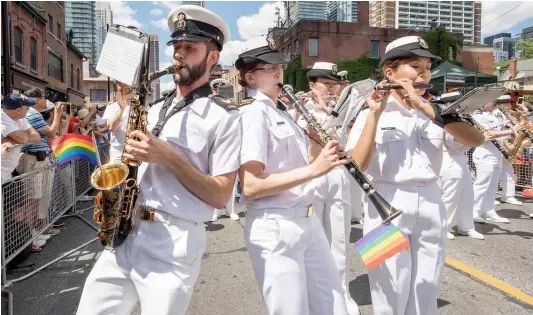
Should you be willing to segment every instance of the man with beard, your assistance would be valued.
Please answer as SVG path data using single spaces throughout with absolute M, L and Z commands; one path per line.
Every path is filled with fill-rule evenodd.
M 211 220 L 215 208 L 223 208 L 230 198 L 239 165 L 240 133 L 240 120 L 238 111 L 223 107 L 217 96 L 210 96 L 211 90 L 208 81 L 211 68 L 218 63 L 223 44 L 229 40 L 229 28 L 221 18 L 204 8 L 192 5 L 180 5 L 168 15 L 168 23 L 173 37 L 168 44 L 174 47 L 173 62 L 181 67 L 173 77 L 177 87 L 164 101 L 152 106 L 148 112 L 148 133 L 133 130 L 126 141 L 124 157 L 142 161 L 139 171 L 138 180 L 140 190 L 136 205 L 136 227 L 123 244 L 113 251 L 104 252 L 87 278 L 77 314 L 129 314 L 139 299 L 143 314 L 185 314 L 200 270 L 200 263 L 207 243 L 203 222 Z

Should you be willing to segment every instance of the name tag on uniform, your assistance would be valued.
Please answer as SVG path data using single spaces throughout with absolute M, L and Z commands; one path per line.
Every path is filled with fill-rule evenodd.
M 283 125 L 286 123 L 282 121 L 283 122 L 276 122 L 278 126 Z
M 382 127 L 381 130 L 396 130 L 396 128 L 394 127 Z

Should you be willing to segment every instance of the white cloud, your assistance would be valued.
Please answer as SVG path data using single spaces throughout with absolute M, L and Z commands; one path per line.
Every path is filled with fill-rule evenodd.
M 163 92 L 174 89 L 176 86 L 173 80 L 169 77 L 170 79 L 167 81 L 161 81 L 160 84 L 160 96 L 158 97 L 161 97 Z
M 220 58 L 219 63 L 224 66 L 232 66 L 237 59 L 239 54 L 245 51 L 260 47 L 266 45 L 267 43 L 264 37 L 259 36 L 259 37 L 252 38 L 246 41 L 230 41 L 224 45 Z
M 175 8 L 180 5 L 181 1 L 154 1 L 153 3 L 154 5 L 166 7 L 166 8 L 171 10 Z
M 164 62 L 160 64 L 160 69 L 158 70 L 163 70 L 167 68 L 172 65 L 170 62 Z
M 136 11 L 131 8 L 126 2 L 122 1 L 110 1 L 106 2 L 110 5 L 111 10 L 113 13 L 113 23 L 126 26 L 135 26 L 141 30 L 142 24 L 134 18 Z
M 150 14 L 154 16 L 158 16 L 164 13 L 163 12 L 161 9 L 156 9 L 158 8 L 150 10 Z
M 165 30 L 168 30 L 168 22 L 167 18 L 161 18 L 163 19 L 153 20 L 152 19 L 151 24 L 157 28 Z
M 263 4 L 259 9 L 259 12 L 251 15 L 246 16 L 242 16 L 237 19 L 237 25 L 239 34 L 242 39 L 246 40 L 263 35 L 266 36 L 268 29 L 275 26 L 275 21 L 277 20 L 277 16 L 275 14 L 277 6 L 280 9 L 281 17 L 284 18 L 284 10 L 283 5 L 279 2 L 272 2 Z
M 171 46 L 166 46 L 165 51 L 165 55 L 169 57 L 173 57 L 174 52 L 174 48 L 171 44 Z
M 523 1 L 520 6 L 516 7 L 521 2 L 517 1 L 504 2 L 504 4 L 500 1 L 482 1 L 482 19 L 481 26 L 482 38 L 502 32 L 508 31 L 513 27 L 528 19 L 533 17 L 533 2 Z M 515 7 L 516 8 L 508 13 L 502 16 L 501 15 Z

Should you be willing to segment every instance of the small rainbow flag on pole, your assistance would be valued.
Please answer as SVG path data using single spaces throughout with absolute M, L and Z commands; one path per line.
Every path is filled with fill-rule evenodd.
M 96 150 L 93 140 L 90 136 L 70 133 L 51 140 L 50 144 L 60 166 L 73 160 L 88 160 L 92 165 L 96 166 L 98 165 L 97 161 Z
M 360 254 L 366 267 L 370 270 L 378 266 L 389 258 L 409 247 L 409 241 L 394 224 L 390 223 L 382 224 L 364 236 L 355 243 L 356 248 Z

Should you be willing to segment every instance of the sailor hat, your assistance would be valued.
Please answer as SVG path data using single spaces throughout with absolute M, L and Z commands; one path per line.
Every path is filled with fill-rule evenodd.
M 338 76 L 340 81 L 348 81 L 347 77 L 348 73 L 348 71 L 344 70 L 345 71 L 341 71 L 337 73 L 337 77 Z
M 332 63 L 326 62 L 315 62 L 312 68 L 308 71 L 306 75 L 308 79 L 313 78 L 324 78 L 336 81 L 339 81 L 340 79 L 338 76 L 337 69 L 337 65 Z
M 512 103 L 512 99 L 511 96 L 506 94 L 501 96 L 496 99 L 495 103 L 499 104 Z
M 433 61 L 437 61 L 441 59 L 441 58 L 432 54 L 429 50 L 429 48 L 425 40 L 418 36 L 407 36 L 400 38 L 393 41 L 387 45 L 384 56 L 381 58 L 379 66 L 381 67 L 385 61 L 413 57 L 428 57 Z
M 222 78 L 217 78 L 219 79 L 214 79 L 210 84 L 211 89 L 214 90 L 218 88 L 220 86 L 225 86 L 229 85 L 229 81 L 226 80 Z
M 248 64 L 256 64 L 260 63 L 271 64 L 286 64 L 290 62 L 290 57 L 286 54 L 279 52 L 277 48 L 276 44 L 272 36 L 266 36 L 261 40 L 253 42 L 257 45 L 259 42 L 261 46 L 256 48 L 250 49 L 240 54 L 237 59 L 235 63 L 235 67 L 239 70 L 244 66 Z
M 207 41 L 211 40 L 215 42 L 221 50 L 224 44 L 228 42 L 230 35 L 229 27 L 219 16 L 204 8 L 196 5 L 180 5 L 169 13 L 168 18 L 168 26 L 171 32 L 172 39 L 166 45 L 170 45 L 177 41 Z

